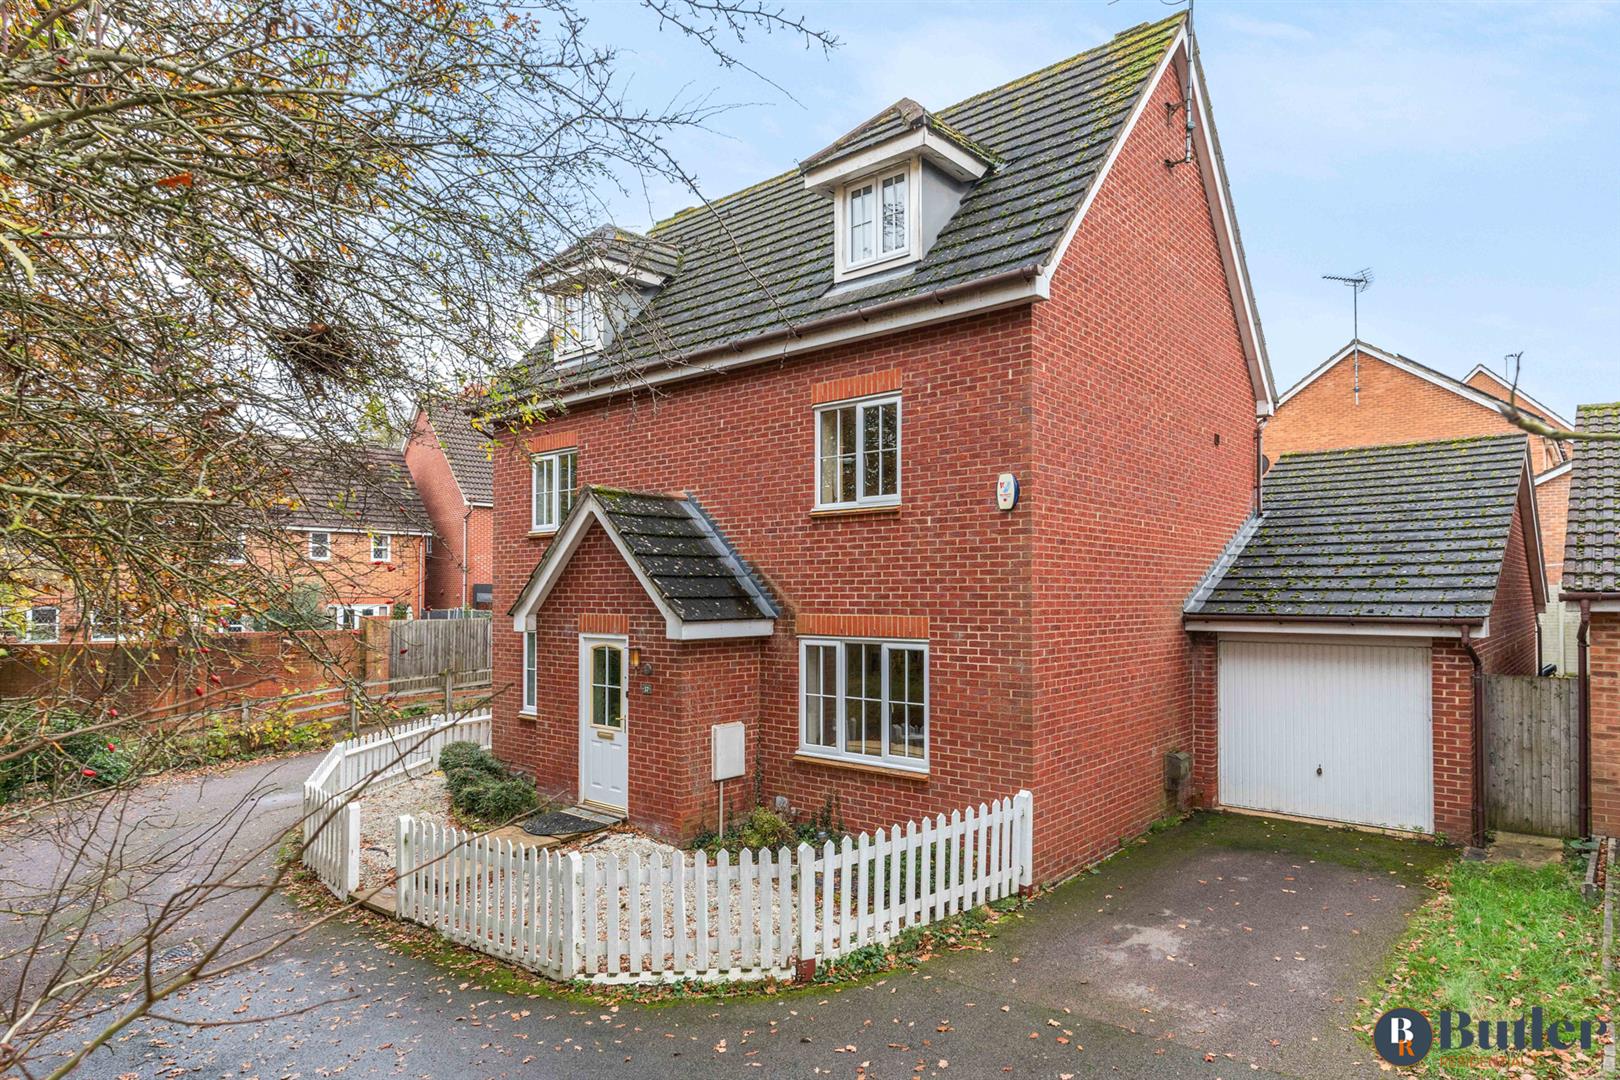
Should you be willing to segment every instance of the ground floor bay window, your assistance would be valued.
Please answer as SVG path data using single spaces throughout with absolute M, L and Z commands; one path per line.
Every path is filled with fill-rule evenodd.
M 926 769 L 928 709 L 927 646 L 922 642 L 863 640 L 800 639 L 801 754 L 916 770 Z

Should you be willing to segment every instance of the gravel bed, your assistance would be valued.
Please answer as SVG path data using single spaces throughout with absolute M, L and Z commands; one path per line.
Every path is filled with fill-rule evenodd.
M 361 816 L 360 885 L 364 889 L 392 883 L 397 840 L 397 818 L 403 814 L 441 821 L 448 820 L 450 809 L 449 793 L 442 772 L 434 772 L 383 787 L 370 789 L 358 802 Z

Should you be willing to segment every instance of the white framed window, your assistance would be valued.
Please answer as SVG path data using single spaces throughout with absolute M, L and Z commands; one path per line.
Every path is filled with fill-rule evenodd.
M 554 358 L 558 360 L 577 359 L 600 348 L 602 341 L 604 314 L 600 296 L 595 290 L 582 287 L 575 287 L 547 295 L 548 320 L 551 327 L 551 340 Z
M 314 561 L 329 561 L 332 555 L 331 540 L 331 533 L 324 531 L 312 531 L 307 534 L 307 550 L 308 558 Z
M 385 563 L 391 561 L 392 553 L 392 536 L 388 534 L 372 534 L 370 537 L 371 561 L 375 563 Z
M 235 565 L 245 564 L 247 560 L 246 545 L 246 533 L 238 532 L 232 541 L 226 543 L 220 559 L 226 564 Z
M 857 276 L 910 261 L 916 257 L 918 245 L 917 233 L 919 164 L 913 161 L 847 183 L 839 188 L 835 206 L 835 219 L 837 258 L 835 279 Z
M 537 635 L 535 631 L 525 631 L 523 635 L 523 659 L 522 712 L 534 712 L 537 707 Z
M 115 642 L 121 640 L 121 619 L 116 615 L 108 616 L 98 611 L 91 611 L 88 615 L 88 637 L 91 642 Z
M 531 463 L 531 532 L 555 532 L 573 506 L 577 471 L 577 450 L 568 449 L 534 456 Z
M 336 628 L 352 630 L 359 628 L 361 619 L 377 616 L 387 616 L 392 612 L 389 604 L 362 604 L 352 605 L 332 604 L 327 607 Z
M 24 614 L 23 627 L 23 640 L 30 642 L 54 642 L 58 640 L 59 632 L 60 609 L 53 605 L 42 605 L 29 608 Z
M 916 770 L 928 768 L 928 648 L 926 642 L 805 638 L 800 641 L 800 753 Z
M 235 607 L 228 607 L 221 610 L 219 614 L 219 624 L 221 632 L 228 633 L 246 633 L 252 631 L 251 619 L 240 609 Z
M 897 505 L 900 501 L 901 435 L 901 406 L 898 394 L 861 401 L 819 406 L 815 412 L 816 436 L 816 509 L 828 509 L 867 506 Z

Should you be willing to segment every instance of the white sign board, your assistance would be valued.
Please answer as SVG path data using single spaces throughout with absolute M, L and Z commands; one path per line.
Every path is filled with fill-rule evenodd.
M 717 782 L 742 776 L 746 773 L 745 726 L 741 721 L 715 725 L 711 728 L 713 780 Z

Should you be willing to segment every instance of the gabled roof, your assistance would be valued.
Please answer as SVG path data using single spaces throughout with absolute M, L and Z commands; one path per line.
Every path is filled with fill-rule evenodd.
M 1185 614 L 1203 619 L 1264 618 L 1483 623 L 1490 614 L 1506 553 L 1515 505 L 1535 508 L 1529 485 L 1527 436 L 1512 435 L 1404 445 L 1284 455 L 1264 478 L 1264 512 L 1213 569 L 1185 607 Z M 1523 529 L 1533 566 L 1541 565 L 1533 519 Z
M 465 501 L 470 505 L 493 506 L 492 458 L 489 438 L 473 428 L 470 416 L 465 410 L 467 402 L 441 399 L 427 402 L 423 406 L 433 433 L 445 455 L 452 473 Z
M 819 151 L 802 160 L 798 168 L 803 174 L 821 165 L 850 156 L 883 143 L 901 134 L 923 127 L 940 136 L 965 153 L 987 165 L 995 163 L 998 159 L 994 152 L 972 140 L 910 98 L 902 98 Z
M 766 587 L 692 497 L 630 492 L 599 486 L 586 486 L 510 610 L 517 631 L 532 629 L 533 615 L 543 604 L 593 523 L 600 525 L 665 618 L 667 636 L 676 641 L 770 635 L 778 610 Z
M 1486 378 L 1499 388 L 1499 392 L 1492 392 L 1492 396 L 1506 402 L 1510 396 L 1515 396 L 1530 411 L 1538 413 L 1545 421 L 1573 431 L 1573 426 L 1556 412 L 1545 406 L 1525 392 L 1522 388 L 1515 390 L 1514 385 L 1504 377 L 1483 364 L 1477 364 L 1464 379 L 1464 383 L 1471 385 L 1477 376 Z
M 368 444 L 354 444 L 339 448 L 312 443 L 297 449 L 302 464 L 289 478 L 290 495 L 296 503 L 281 522 L 284 526 L 297 529 L 407 533 L 429 533 L 431 525 L 406 467 L 402 449 Z
M 613 226 L 603 226 L 591 232 L 539 269 L 542 278 L 551 273 L 567 274 L 580 270 L 600 272 L 645 283 L 661 283 L 677 271 L 681 266 L 680 252 L 671 245 L 635 232 Z
M 919 121 L 999 159 L 995 168 L 972 184 L 924 257 L 905 270 L 834 285 L 834 219 L 825 194 L 807 189 L 798 167 L 727 197 L 681 212 L 651 228 L 648 236 L 680 253 L 681 267 L 601 354 L 553 371 L 540 359 L 526 373 L 542 391 L 567 404 L 622 388 L 630 371 L 640 383 L 657 383 L 930 322 L 1046 298 L 1057 264 L 1133 123 L 1150 108 L 1147 91 L 1174 61 L 1187 62 L 1185 18 L 1179 14 L 1121 32 L 1106 44 L 939 111 Z M 1195 93 L 1201 118 L 1194 134 L 1258 403 L 1269 414 L 1273 385 L 1247 281 L 1201 81 Z M 908 121 L 893 107 L 846 139 L 860 141 Z
M 1583 440 L 1573 459 L 1562 586 L 1564 593 L 1611 594 L 1620 598 L 1620 440 Z M 1580 405 L 1577 411 L 1577 431 L 1620 435 L 1620 403 Z

